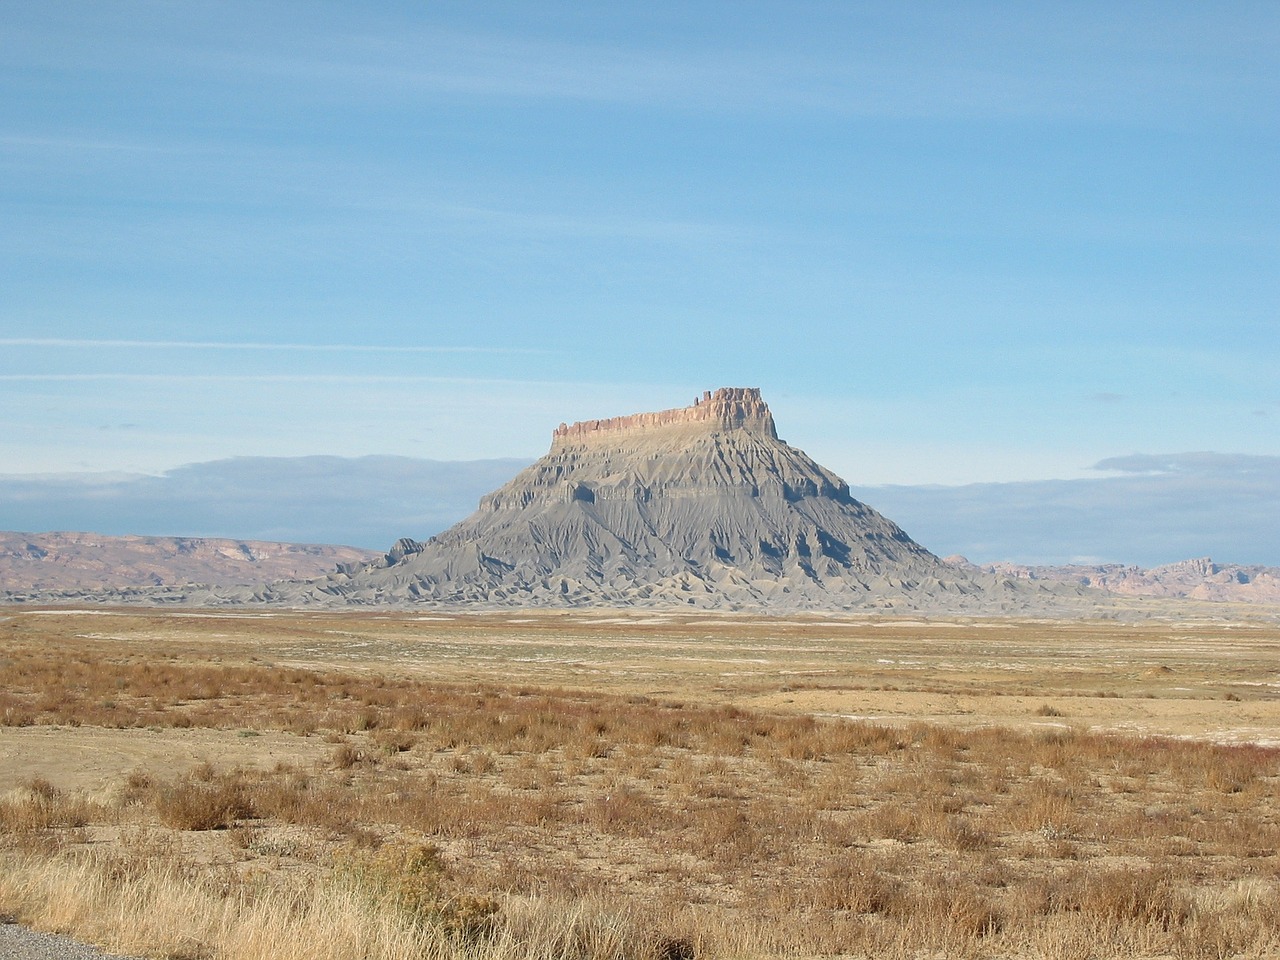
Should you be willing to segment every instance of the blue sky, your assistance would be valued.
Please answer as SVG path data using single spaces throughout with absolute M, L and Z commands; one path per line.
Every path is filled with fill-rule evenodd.
M 391 455 L 445 459 L 540 456 L 557 422 L 684 405 L 705 388 L 760 385 L 785 437 L 855 484 L 948 484 L 1082 478 L 1106 458 L 1199 451 L 1260 455 L 1280 453 L 1280 197 L 1280 6 L 1273 3 L 591 3 L 49 2 L 8 5 L 0 22 L 0 473 L 144 472 L 236 456 Z

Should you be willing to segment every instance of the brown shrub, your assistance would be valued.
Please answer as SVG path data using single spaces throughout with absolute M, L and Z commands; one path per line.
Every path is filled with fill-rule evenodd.
M 333 768 L 339 770 L 349 770 L 364 759 L 363 753 L 357 748 L 347 743 L 342 743 L 335 747 L 330 758 L 330 763 Z
M 102 805 L 76 795 L 69 795 L 58 789 L 45 779 L 36 778 L 26 782 L 15 795 L 0 802 L 0 833 L 8 833 L 29 839 L 35 833 L 62 828 L 80 828 L 104 811 Z
M 894 912 L 909 921 L 923 924 L 941 934 L 956 936 L 968 940 L 990 936 L 1004 929 L 1005 917 L 988 895 L 973 884 L 954 877 L 936 879 L 926 887 L 896 901 L 894 905 Z
M 414 922 L 438 927 L 450 935 L 464 939 L 475 939 L 491 928 L 498 910 L 496 901 L 452 889 L 440 849 L 431 844 L 417 843 L 393 843 L 372 851 L 358 848 L 349 848 L 339 853 L 335 861 L 335 873 L 340 882 L 379 905 L 389 905 L 403 913 Z
M 1081 872 L 1072 877 L 1063 894 L 1063 906 L 1110 922 L 1125 921 L 1153 922 L 1165 929 L 1184 922 L 1191 914 L 1190 905 L 1185 896 L 1179 893 L 1171 871 L 1164 867 L 1124 867 L 1095 872 Z
M 233 781 L 202 782 L 194 777 L 155 788 L 152 801 L 153 806 L 162 823 L 175 829 L 203 831 L 230 827 L 235 821 L 251 817 L 255 811 L 248 792 L 241 783 Z
M 857 914 L 879 914 L 892 912 L 904 895 L 904 886 L 898 879 L 878 869 L 870 858 L 855 856 L 842 859 L 828 866 L 816 884 L 813 905 L 819 908 L 846 911 Z

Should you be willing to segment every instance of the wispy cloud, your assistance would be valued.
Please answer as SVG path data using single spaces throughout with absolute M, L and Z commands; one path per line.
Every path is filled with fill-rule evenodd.
M 424 203 L 420 207 L 422 213 L 443 219 L 448 218 L 479 229 L 490 228 L 503 235 L 518 234 L 522 235 L 689 243 L 693 244 L 723 243 L 764 238 L 766 232 L 750 226 L 684 218 L 658 218 L 606 212 L 595 215 L 550 214 L 472 205 L 437 203 Z M 407 207 L 402 194 L 395 194 L 379 204 L 378 208 L 403 211 Z
M 324 12 L 301 19 L 267 5 L 231 1 L 198 5 L 148 4 L 146 32 L 133 28 L 138 17 L 102 15 L 93 3 L 52 43 L 46 13 L 7 16 L 8 65 L 22 69 L 92 70 L 95 77 L 126 64 L 135 70 L 268 82 L 278 96 L 292 80 L 304 95 L 320 89 L 334 101 L 430 94 L 633 104 L 669 103 L 684 108 L 822 109 L 864 113 L 989 115 L 1030 112 L 1095 116 L 1125 111 L 1137 116 L 1170 95 L 1209 110 L 1261 109 L 1223 92 L 1266 68 L 1274 45 L 1275 19 L 1263 5 L 1239 4 L 1232 10 L 1178 10 L 1153 18 L 1144 6 L 1076 13 L 1068 24 L 1053 6 L 1029 5 L 999 16 L 960 5 L 807 4 L 801 15 L 781 4 L 677 4 L 657 18 L 628 11 L 599 16 L 593 5 L 560 4 L 533 27 L 524 14 L 486 9 L 484 16 L 457 16 L 428 4 L 408 15 Z M 1230 55 L 1194 57 L 1206 48 Z
M 80 154 L 86 152 L 124 153 L 131 154 L 172 154 L 195 153 L 198 148 L 180 144 L 174 141 L 110 140 L 84 137 L 46 136 L 48 135 L 11 133 L 0 135 L 0 150 L 26 150 L 44 153 L 59 153 Z
M 380 345 L 362 344 L 275 343 L 159 340 L 129 340 L 50 338 L 2 338 L 0 346 L 81 349 L 116 348 L 133 349 L 174 349 L 205 350 L 319 352 L 474 354 L 544 354 L 550 352 L 543 349 L 479 346 Z
M 175 383 L 210 382 L 313 383 L 420 383 L 487 386 L 492 385 L 570 387 L 562 381 L 519 380 L 515 379 L 365 374 L 161 374 L 106 372 L 83 373 L 13 374 L 0 374 L 0 382 L 65 382 L 98 381 Z
M 1092 469 L 1103 471 L 1114 471 L 1135 475 L 1190 475 L 1214 477 L 1226 481 L 1262 474 L 1280 478 L 1280 457 L 1265 455 L 1239 454 L 1222 454 L 1211 452 L 1190 452 L 1171 454 L 1137 454 L 1108 458 L 1098 462 Z
M 1000 26 L 971 14 L 890 17 L 856 9 L 827 19 L 828 35 L 848 39 L 825 46 L 786 24 L 760 19 L 752 26 L 771 39 L 768 45 L 714 37 L 706 20 L 691 14 L 684 43 L 656 46 L 637 39 L 539 38 L 422 23 L 394 34 L 373 32 L 315 44 L 291 55 L 276 50 L 208 49 L 194 53 L 204 69 L 287 79 L 340 90 L 342 97 L 428 95 L 678 106 L 681 110 L 814 110 L 844 115 L 1005 117 L 1049 114 L 1054 116 L 1145 115 L 1144 107 L 1171 98 L 1217 112 L 1234 107 L 1233 98 L 1214 95 L 1239 81 L 1230 67 L 1204 63 L 1192 74 L 1170 70 L 1169 64 L 1204 31 L 1206 17 L 1154 25 L 1146 18 L 1109 14 L 1107 19 L 1086 19 L 1072 31 L 1053 30 L 1057 22 L 1038 14 L 1009 18 Z M 1233 50 L 1233 64 L 1263 62 L 1267 45 L 1229 17 L 1226 26 L 1208 41 Z M 1118 77 L 1126 95 L 1116 96 Z

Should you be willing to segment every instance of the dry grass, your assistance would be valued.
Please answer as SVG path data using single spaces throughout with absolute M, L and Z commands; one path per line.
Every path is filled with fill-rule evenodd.
M 267 886 L 213 881 L 160 861 L 125 870 L 96 858 L 42 859 L 8 857 L 0 881 L 0 899 L 27 922 L 49 929 L 69 930 L 120 952 L 188 960 L 216 957 L 225 960 L 351 960 L 418 960 L 436 957 L 470 957 L 502 960 L 599 958 L 603 960 L 662 960 L 659 942 L 648 936 L 633 918 L 601 906 L 537 908 L 511 900 L 503 925 L 486 926 L 488 906 L 448 906 L 442 921 L 438 909 L 427 917 L 415 911 L 420 904 L 369 886 L 371 879 L 342 873 L 333 881 L 307 885 L 290 883 Z
M 286 731 L 322 746 L 318 760 L 248 768 L 207 763 L 187 773 L 135 774 L 90 795 L 34 779 L 0 797 L 0 911 L 127 950 L 182 957 L 474 956 L 691 960 L 696 957 L 843 954 L 872 957 L 1266 957 L 1280 950 L 1280 750 L 1096 733 L 1065 727 L 1029 732 L 870 723 L 531 685 L 432 682 L 377 673 L 148 659 L 129 645 L 66 637 L 60 648 L 10 642 L 0 715 L 16 723 L 220 730 L 242 742 L 246 731 Z

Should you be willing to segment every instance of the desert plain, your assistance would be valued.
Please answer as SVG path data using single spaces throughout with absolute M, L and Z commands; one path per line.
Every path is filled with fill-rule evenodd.
M 445 609 L 328 611 L 9 607 L 0 616 L 0 913 L 123 951 L 157 957 L 472 957 L 679 958 L 734 956 L 1263 957 L 1280 953 L 1280 622 L 1274 609 L 1223 604 L 1118 600 L 1091 620 L 872 615 L 758 616 L 633 610 L 456 612 Z

